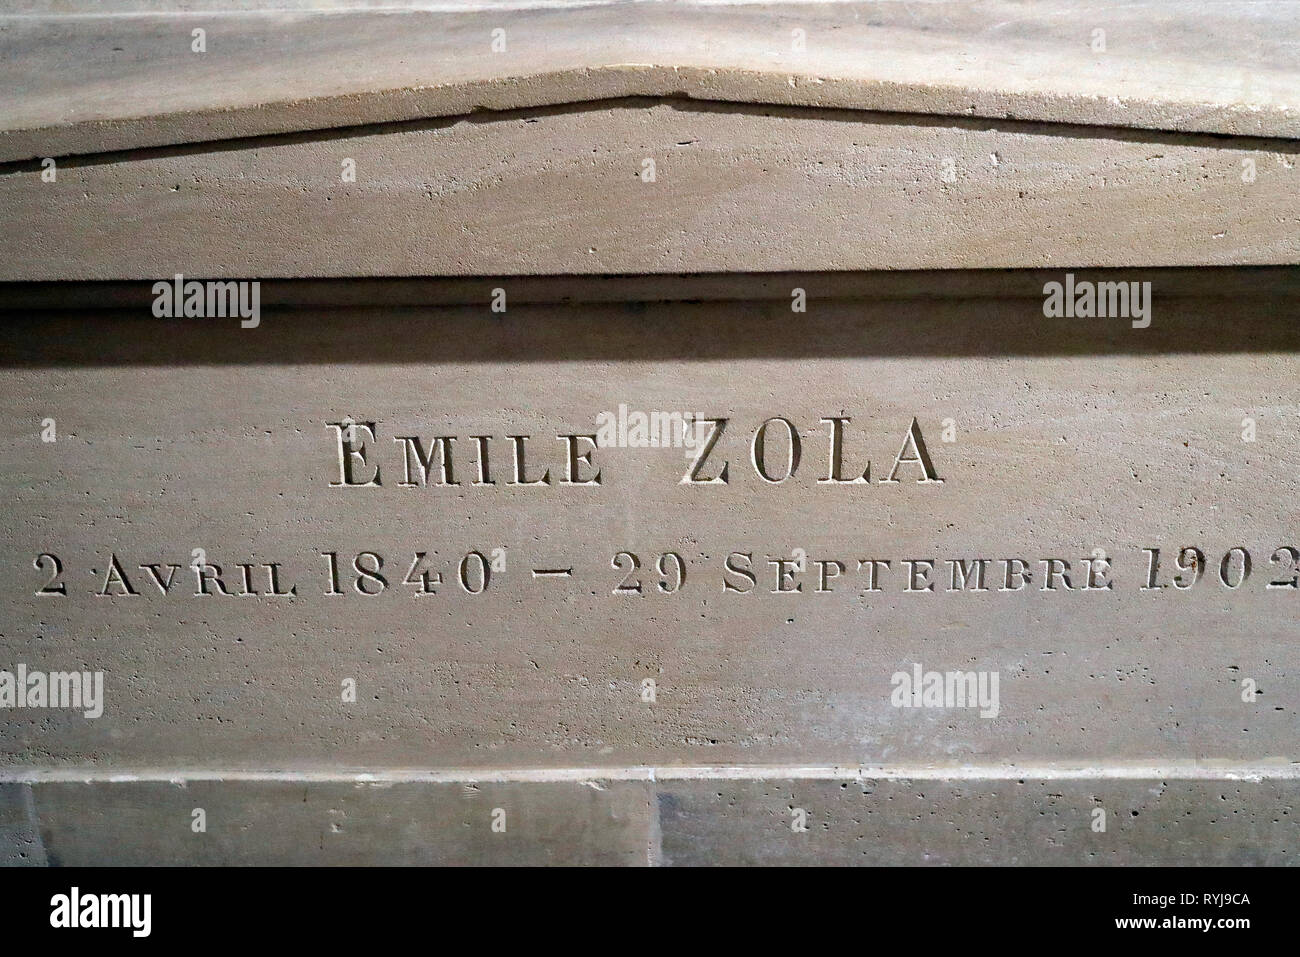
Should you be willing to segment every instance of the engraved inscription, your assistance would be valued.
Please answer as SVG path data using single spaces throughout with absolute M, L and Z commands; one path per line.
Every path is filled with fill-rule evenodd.
M 911 557 L 785 555 L 753 548 L 731 548 L 715 559 L 702 552 L 693 558 L 676 549 L 617 549 L 608 559 L 611 595 L 678 594 L 691 582 L 713 582 L 702 587 L 729 594 L 821 595 L 842 592 L 866 596 L 875 593 L 937 594 L 1110 592 L 1127 586 L 1139 591 L 1190 592 L 1204 580 L 1227 592 L 1257 586 L 1269 591 L 1300 592 L 1300 548 L 1290 545 L 1260 549 L 1234 545 L 1212 560 L 1201 547 L 1187 545 L 1172 551 L 1178 556 L 1166 566 L 1161 547 L 1144 547 L 1122 560 L 1101 549 L 1089 556 Z M 94 578 L 93 596 L 115 598 L 216 597 L 294 599 L 309 595 L 374 597 L 405 586 L 418 595 L 437 595 L 446 582 L 468 595 L 480 595 L 517 579 L 489 556 L 503 550 L 483 545 L 443 556 L 435 549 L 423 547 L 398 555 L 375 549 L 321 549 L 318 588 L 300 592 L 299 581 L 316 578 L 316 572 L 287 561 L 138 561 L 115 552 L 84 567 L 46 550 L 34 558 L 33 594 L 63 599 L 79 590 L 76 579 L 87 571 Z M 600 574 L 588 555 L 552 556 L 546 564 L 521 563 L 531 579 L 586 580 Z M 1255 575 L 1255 554 L 1267 553 L 1273 570 L 1265 577 Z
M 603 473 L 592 459 L 600 444 L 595 433 L 560 433 L 552 437 L 561 447 L 538 451 L 545 438 L 524 434 L 490 435 L 393 435 L 391 440 L 400 450 L 395 463 L 380 462 L 381 428 L 378 422 L 345 420 L 325 423 L 335 438 L 335 473 L 329 485 L 339 488 L 381 487 L 395 466 L 399 475 L 398 488 L 459 487 L 457 460 L 463 462 L 473 475 L 470 486 L 496 486 L 498 472 L 507 486 L 601 486 Z M 781 485 L 801 475 L 806 440 L 798 425 L 788 417 L 777 415 L 765 419 L 754 428 L 748 442 L 747 469 L 764 485 Z M 733 451 L 728 440 L 737 432 L 730 418 L 698 416 L 691 423 L 703 433 L 697 453 L 679 483 L 706 486 L 731 484 Z M 900 447 L 891 456 L 891 468 L 877 484 L 898 484 L 906 480 L 926 484 L 942 484 L 916 417 L 903 431 Z M 870 459 L 854 465 L 853 477 L 846 477 L 845 434 L 853 418 L 839 414 L 817 420 L 829 427 L 825 456 L 827 474 L 816 477 L 817 484 L 860 485 L 872 482 Z

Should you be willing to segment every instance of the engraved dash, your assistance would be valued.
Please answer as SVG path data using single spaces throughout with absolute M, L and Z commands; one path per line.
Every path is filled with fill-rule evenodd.
M 532 569 L 532 573 L 534 577 L 568 577 L 572 575 L 573 570 L 571 566 L 568 568 L 546 569 L 547 568 L 537 569 Z

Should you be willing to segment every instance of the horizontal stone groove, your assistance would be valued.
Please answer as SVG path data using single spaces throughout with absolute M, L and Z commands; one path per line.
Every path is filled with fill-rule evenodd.
M 379 786 L 403 783 L 477 784 L 500 783 L 565 783 L 705 781 L 794 781 L 931 780 L 939 781 L 1074 780 L 1141 780 L 1300 781 L 1300 761 L 1277 759 L 1248 764 L 1219 762 L 1203 763 L 1176 760 L 1106 765 L 1030 764 L 1026 765 L 994 764 L 950 766 L 905 765 L 851 766 L 658 766 L 450 769 L 392 768 L 358 769 L 263 769 L 247 768 L 209 769 L 46 767 L 0 767 L 0 783 L 126 783 L 149 782 L 182 784 L 201 781 L 258 782 L 350 783 Z
M 792 287 L 805 288 L 810 300 L 889 300 L 1042 299 L 1044 283 L 1061 280 L 1066 269 L 969 269 L 832 272 L 772 272 L 578 276 L 388 277 L 260 280 L 262 308 L 373 308 L 378 301 L 396 307 L 480 305 L 489 300 L 495 287 L 507 286 L 513 304 L 649 303 L 713 301 L 742 302 L 788 301 Z M 1242 267 L 1073 268 L 1076 279 L 1097 282 L 1149 280 L 1158 299 L 1276 300 L 1300 298 L 1300 266 L 1275 265 Z M 0 313 L 131 310 L 148 311 L 154 299 L 153 279 L 127 280 L 0 282 Z

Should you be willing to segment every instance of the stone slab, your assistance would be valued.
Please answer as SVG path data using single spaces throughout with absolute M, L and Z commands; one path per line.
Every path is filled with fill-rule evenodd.
M 1300 839 L 1296 782 L 1177 781 L 1154 778 L 1141 780 L 859 781 L 848 782 L 806 781 L 716 782 L 715 786 L 666 784 L 657 793 L 662 863 L 672 865 L 1081 866 L 1296 866 Z M 806 821 L 806 831 L 792 830 Z
M 140 148 L 501 110 L 563 105 L 632 96 L 680 97 L 751 104 L 796 105 L 1291 138 L 1300 130 L 1295 100 L 1297 23 L 1288 3 L 1164 1 L 1100 8 L 1073 0 L 919 3 L 873 2 L 746 4 L 644 3 L 443 5 L 440 9 L 305 10 L 262 4 L 47 3 L 7 0 L 0 14 L 0 86 L 12 93 L 0 103 L 0 161 Z M 193 53 L 191 30 L 206 29 L 206 52 Z M 506 50 L 492 53 L 492 30 L 505 30 Z
M 0 864 L 12 866 L 41 862 L 56 866 L 272 865 L 276 866 L 557 865 L 622 866 L 649 863 L 652 805 L 643 786 L 628 784 L 392 784 L 184 781 L 177 783 L 67 783 L 0 785 L 0 801 L 27 805 L 40 837 L 36 845 L 0 830 Z
M 35 166 L 0 170 L 0 281 L 213 278 L 526 275 L 1293 264 L 1300 260 L 1300 146 L 1288 141 L 1125 133 L 968 119 L 905 119 L 891 114 L 738 107 L 685 101 L 632 100 L 598 107 L 433 121 L 393 128 L 76 160 L 62 165 L 53 183 Z M 356 182 L 341 180 L 346 161 L 355 163 Z
M 1287 768 L 1296 759 L 1298 682 L 1288 552 L 1300 535 L 1291 509 L 1300 457 L 1293 390 L 1300 344 L 1292 299 L 1249 300 L 1224 282 L 1221 298 L 1156 301 L 1149 329 L 1121 320 L 1047 320 L 1035 300 L 815 300 L 805 315 L 781 301 L 513 306 L 502 316 L 482 305 L 266 312 L 257 330 L 226 320 L 161 320 L 125 313 L 12 315 L 0 358 L 5 430 L 0 460 L 9 519 L 0 535 L 6 654 L 33 669 L 104 671 L 105 714 L 8 710 L 0 714 L 0 761 L 14 767 L 173 768 L 458 768 L 719 765 L 980 766 L 1192 762 Z M 698 479 L 730 463 L 727 485 L 681 483 L 694 466 L 684 448 L 600 448 L 572 474 L 563 435 L 595 433 L 598 413 L 625 407 L 730 420 Z M 893 679 L 915 666 L 1000 674 L 999 712 L 894 706 Z M 451 486 L 403 487 L 403 436 L 458 436 Z M 773 484 L 752 463 L 754 432 L 777 415 L 794 424 L 804 444 L 795 477 Z M 376 426 L 360 481 L 378 463 L 382 486 L 342 489 L 337 428 L 346 417 Z M 846 417 L 841 477 L 872 467 L 870 482 L 829 486 L 830 417 Z M 260 596 L 203 594 L 194 549 L 238 592 L 244 562 Z M 885 483 L 915 419 L 940 483 L 914 462 Z M 951 588 L 950 560 L 989 559 L 987 592 Z M 512 435 L 528 435 L 524 479 L 551 474 L 548 486 L 512 486 Z M 475 486 L 475 435 L 489 435 L 494 486 Z M 1113 566 L 1114 589 L 1082 590 L 1099 548 Z M 361 551 L 383 555 L 386 587 L 350 569 Z M 41 552 L 59 557 L 67 595 L 40 594 L 54 568 Z M 1008 560 L 1028 561 L 1025 587 L 1002 590 Z M 782 469 L 784 432 L 770 430 L 765 469 Z M 1204 551 L 1203 575 L 1175 567 L 1184 546 Z M 843 562 L 844 574 L 819 590 L 819 562 Z M 504 558 L 483 595 L 478 557 Z M 266 562 L 279 563 L 283 597 L 270 597 Z M 891 561 L 876 592 L 862 562 Z M 166 594 L 144 566 L 152 563 L 179 583 Z M 107 580 L 114 555 L 136 595 Z M 329 585 L 329 551 L 341 556 L 341 587 Z M 442 577 L 434 595 L 421 595 L 423 572 Z M 41 443 L 44 419 L 57 421 L 58 441 Z M 1149 591 L 1149 547 L 1164 555 Z M 341 701 L 343 680 L 357 680 L 356 702 Z
M 0 785 L 0 809 L 24 808 L 19 830 L 0 827 L 0 864 L 86 866 L 230 865 L 415 865 L 438 864 L 726 866 L 748 865 L 1295 866 L 1300 838 L 1295 780 L 1090 779 L 915 780 L 866 778 L 837 780 L 727 778 L 644 782 L 598 780 L 542 783 L 191 780 L 51 782 Z M 195 832 L 198 809 L 204 830 Z

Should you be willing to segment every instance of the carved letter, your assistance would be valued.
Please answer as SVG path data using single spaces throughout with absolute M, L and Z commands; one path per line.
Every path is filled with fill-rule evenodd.
M 699 453 L 695 459 L 687 475 L 683 477 L 679 484 L 728 484 L 728 469 L 729 463 L 725 462 L 717 476 L 710 479 L 700 477 L 704 462 L 723 433 L 729 420 L 725 418 L 714 419 L 698 418 L 695 424 L 706 423 L 712 427 Z
M 890 474 L 882 483 L 898 483 L 897 473 L 902 463 L 916 463 L 922 468 L 922 477 L 918 480 L 918 484 L 939 483 L 944 481 L 938 477 L 930 458 L 916 418 L 914 418 L 909 428 Z M 907 453 L 911 448 L 911 455 Z
M 797 430 L 791 422 L 781 417 L 773 417 L 765 421 L 756 432 L 751 447 L 752 458 L 755 469 L 763 480 L 771 484 L 778 484 L 793 476 L 799 465 L 801 454 L 801 444 Z M 787 428 L 789 442 L 785 474 L 778 478 L 771 477 L 766 471 L 765 452 L 766 429 L 772 422 L 780 422 Z
M 354 445 L 357 430 L 364 430 L 368 432 L 372 441 L 376 439 L 376 423 L 352 423 L 340 423 L 327 423 L 327 427 L 334 428 L 338 434 L 338 449 L 340 476 L 340 481 L 330 483 L 330 487 L 372 487 L 381 485 L 380 470 L 377 464 L 370 479 L 363 481 L 359 481 L 354 470 L 355 465 L 367 466 L 364 443 L 359 447 Z M 350 431 L 351 435 L 345 434 Z
M 726 558 L 725 571 L 743 577 L 749 584 L 744 587 L 733 584 L 729 581 L 724 580 L 724 591 L 735 591 L 743 593 L 751 591 L 757 582 L 756 576 L 749 570 L 752 562 L 752 553 L 733 552 Z M 746 567 L 741 567 L 736 561 L 742 558 Z
M 827 478 L 818 480 L 820 484 L 862 484 L 870 481 L 870 461 L 867 462 L 865 470 L 859 478 L 847 479 L 842 476 L 843 440 L 844 425 L 852 420 L 847 417 L 830 417 L 819 420 L 831 424 L 830 456 L 828 474 Z
M 454 436 L 438 436 L 433 439 L 433 449 L 426 453 L 419 438 L 414 436 L 398 436 L 393 440 L 403 444 L 404 454 L 404 480 L 398 483 L 401 487 L 424 487 L 427 483 L 428 473 L 435 451 L 438 455 L 439 473 L 440 477 L 436 484 L 456 487 L 460 484 L 453 479 L 452 446 L 455 440 Z M 418 480 L 413 480 L 412 473 L 413 463 L 418 469 L 419 475 Z
M 579 469 L 581 465 L 592 466 L 591 455 L 597 444 L 596 436 L 571 434 L 558 436 L 559 440 L 567 442 L 567 476 L 560 480 L 561 484 L 580 485 L 601 485 L 601 474 L 598 468 L 593 477 L 586 479 L 579 478 Z M 578 452 L 578 440 L 589 442 L 592 448 L 582 453 Z
M 550 477 L 548 468 L 540 479 L 530 480 L 526 479 L 525 444 L 528 436 L 524 435 L 508 436 L 512 441 L 514 446 L 514 480 L 506 484 L 533 486 L 550 484 Z

